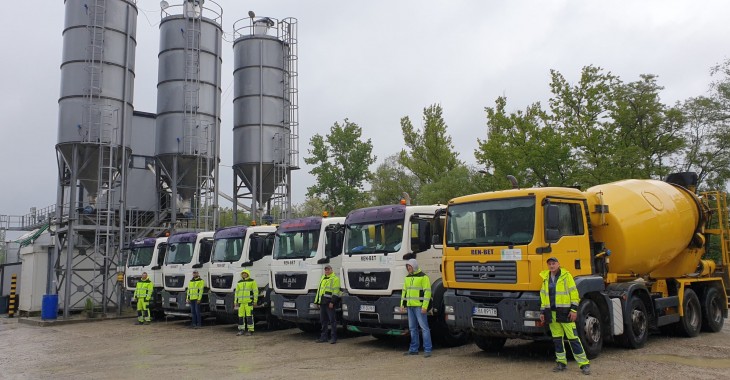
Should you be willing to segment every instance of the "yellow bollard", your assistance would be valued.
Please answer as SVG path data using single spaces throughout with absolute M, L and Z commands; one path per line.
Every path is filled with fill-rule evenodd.
M 8 312 L 8 318 L 13 318 L 16 310 L 15 300 L 16 298 L 16 290 L 17 274 L 12 274 L 11 279 L 11 284 L 9 297 Z

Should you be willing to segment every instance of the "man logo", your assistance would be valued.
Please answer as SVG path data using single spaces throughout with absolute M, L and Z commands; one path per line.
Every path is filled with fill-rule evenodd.
M 293 287 L 292 286 L 296 285 L 297 281 L 297 278 L 295 277 L 284 277 L 282 280 L 283 284 L 284 284 L 289 288 Z
M 471 271 L 474 272 L 495 272 L 497 268 L 493 265 L 472 265 L 471 267 Z
M 359 282 L 363 284 L 365 288 L 369 288 L 372 283 L 373 285 L 377 282 L 377 278 L 374 276 L 359 276 L 359 279 L 358 277 Z
M 221 276 L 218 276 L 213 279 L 216 288 L 225 288 L 227 284 L 225 278 Z

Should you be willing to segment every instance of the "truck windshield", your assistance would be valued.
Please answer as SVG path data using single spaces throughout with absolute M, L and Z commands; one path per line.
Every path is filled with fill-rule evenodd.
M 446 245 L 451 247 L 474 246 L 495 246 L 527 244 L 532 241 L 534 232 L 535 214 L 535 197 L 530 197 L 520 198 L 502 199 L 452 205 L 448 207 L 446 232 L 447 231 Z
M 130 255 L 128 261 L 128 267 L 141 266 L 147 266 L 151 264 L 154 247 L 137 247 L 131 249 Z
M 349 255 L 356 254 L 387 253 L 397 252 L 401 248 L 403 239 L 403 220 L 379 222 L 360 224 L 354 224 L 348 225 L 345 235 L 346 247 L 345 253 Z
M 230 238 L 226 239 L 216 239 L 213 252 L 212 262 L 233 262 L 237 261 L 241 258 L 243 251 L 243 238 Z
M 192 260 L 194 245 L 196 243 L 188 242 L 183 242 L 179 243 L 173 243 L 169 244 L 165 264 L 186 264 L 191 262 Z
M 302 259 L 315 257 L 318 246 L 320 230 L 306 230 L 304 231 L 299 231 L 283 232 L 277 233 L 274 248 L 273 259 Z

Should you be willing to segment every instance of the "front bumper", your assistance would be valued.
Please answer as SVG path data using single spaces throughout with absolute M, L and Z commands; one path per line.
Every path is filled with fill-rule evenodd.
M 315 293 L 311 292 L 304 294 L 291 295 L 275 293 L 271 292 L 271 309 L 272 315 L 284 320 L 296 323 L 315 323 L 319 322 L 320 316 L 320 310 L 317 308 L 310 308 L 310 304 L 314 303 L 315 297 Z
M 503 292 L 448 289 L 444 295 L 444 303 L 446 314 L 446 323 L 450 328 L 467 329 L 477 335 L 510 338 L 518 338 L 534 340 L 541 340 L 549 337 L 546 328 L 539 322 L 540 300 L 538 293 L 530 292 Z M 532 315 L 526 317 L 526 312 Z
M 189 317 L 191 313 L 190 305 L 186 301 L 186 292 L 184 291 L 177 292 L 161 290 L 162 305 L 165 315 Z M 208 296 L 205 292 L 200 303 L 201 309 L 201 314 L 208 314 L 209 312 Z
M 352 331 L 373 334 L 402 335 L 408 334 L 408 317 L 406 313 L 395 313 L 395 308 L 400 307 L 401 299 L 399 294 L 396 296 L 368 297 L 360 297 L 353 295 L 346 295 L 342 297 L 342 308 L 343 320 L 348 324 L 348 329 Z

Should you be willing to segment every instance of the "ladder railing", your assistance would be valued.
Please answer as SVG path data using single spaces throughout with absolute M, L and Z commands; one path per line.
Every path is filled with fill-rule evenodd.
M 103 84 L 103 68 L 104 52 L 106 5 L 106 0 L 94 0 L 85 5 L 89 20 L 87 27 L 89 34 L 89 44 L 87 47 L 87 59 L 85 68 L 88 73 L 88 85 L 86 89 L 86 107 L 83 123 L 85 128 L 84 141 L 89 142 L 96 142 L 100 140 L 101 136 L 102 115 L 101 104 L 101 95 Z
M 198 114 L 200 91 L 200 49 L 201 21 L 199 13 L 191 12 L 185 12 L 186 24 L 186 30 L 184 31 L 185 41 L 185 70 L 184 95 L 184 113 L 183 117 L 184 129 L 184 154 L 194 155 L 200 153 L 199 130 L 200 126 Z

